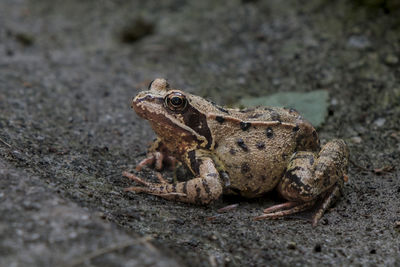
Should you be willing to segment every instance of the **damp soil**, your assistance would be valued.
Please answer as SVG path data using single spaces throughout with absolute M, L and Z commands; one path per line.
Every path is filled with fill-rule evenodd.
M 56 1 L 2 0 L 0 4 L 0 266 L 140 266 L 144 265 L 181 266 L 372 265 L 400 265 L 400 99 L 400 21 L 397 1 L 260 1 L 189 1 L 177 0 L 155 1 Z M 349 145 L 352 163 L 343 196 L 325 215 L 317 228 L 310 225 L 310 211 L 274 221 L 252 221 L 264 208 L 282 201 L 274 193 L 258 199 L 224 198 L 207 207 L 171 202 L 153 196 L 123 192 L 132 183 L 120 175 L 125 170 L 131 170 L 144 158 L 147 145 L 155 137 L 150 127 L 130 109 L 130 99 L 157 77 L 166 77 L 173 86 L 208 98 L 222 105 L 232 106 L 245 96 L 262 96 L 278 92 L 329 90 L 330 105 L 325 124 L 317 130 L 323 143 L 333 138 L 343 138 Z M 237 209 L 217 215 L 218 208 L 239 202 Z M 140 175 L 149 180 L 156 179 L 154 171 L 147 168 Z

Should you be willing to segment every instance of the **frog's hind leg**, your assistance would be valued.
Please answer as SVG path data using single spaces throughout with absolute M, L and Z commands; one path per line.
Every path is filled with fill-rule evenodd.
M 181 182 L 174 184 L 167 183 L 165 179 L 159 176 L 160 183 L 154 183 L 148 182 L 130 173 L 124 172 L 123 175 L 124 176 L 142 185 L 143 186 L 137 186 L 126 188 L 125 191 L 133 191 L 139 193 L 145 193 L 159 196 L 170 200 L 174 200 L 182 202 L 201 204 L 207 204 L 214 200 L 218 199 L 221 195 L 223 191 L 223 187 L 217 170 L 212 159 L 208 158 L 202 158 L 199 167 L 199 176 L 186 182 Z
M 344 183 L 347 179 L 348 152 L 346 144 L 341 140 L 332 140 L 323 147 L 319 153 L 309 152 L 299 152 L 293 155 L 290 161 L 282 181 L 277 185 L 277 191 L 289 202 L 273 206 L 265 210 L 263 215 L 257 217 L 254 219 L 274 219 L 305 210 L 310 208 L 315 205 L 318 200 L 322 199 L 321 206 L 314 215 L 313 222 L 314 227 L 318 221 L 340 193 Z

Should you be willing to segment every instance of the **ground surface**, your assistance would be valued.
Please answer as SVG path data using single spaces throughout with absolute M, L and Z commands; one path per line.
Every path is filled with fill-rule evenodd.
M 133 266 L 139 264 L 212 266 L 265 265 L 400 265 L 400 232 L 394 225 L 400 218 L 400 61 L 400 23 L 395 1 L 234 1 L 130 1 L 55 1 L 1 0 L 0 5 L 0 266 L 80 266 Z M 208 208 L 170 202 L 151 196 L 122 192 L 130 183 L 120 175 L 123 170 L 131 170 L 143 158 L 147 144 L 154 136 L 146 122 L 138 118 L 129 108 L 131 98 L 156 77 L 167 77 L 174 86 L 209 98 L 220 104 L 233 105 L 243 96 L 265 95 L 279 91 L 309 91 L 317 89 L 329 89 L 331 105 L 325 125 L 319 130 L 322 141 L 337 137 L 345 139 L 350 147 L 352 162 L 371 170 L 393 165 L 395 169 L 379 174 L 351 165 L 349 182 L 344 189 L 345 196 L 327 213 L 319 227 L 311 228 L 308 213 L 276 221 L 253 221 L 263 208 L 277 202 L 273 196 L 252 200 L 225 198 Z M 239 201 L 239 208 L 212 221 L 207 220 L 219 208 Z M 141 176 L 154 179 L 153 172 L 147 169 Z

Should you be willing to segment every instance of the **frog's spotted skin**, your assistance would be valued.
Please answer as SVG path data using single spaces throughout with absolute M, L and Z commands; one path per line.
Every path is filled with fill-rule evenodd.
M 149 158 L 141 163 L 139 167 L 155 162 L 159 168 L 164 160 L 174 158 L 186 165 L 195 176 L 192 180 L 175 184 L 168 184 L 160 177 L 160 184 L 149 183 L 129 173 L 123 174 L 145 186 L 129 188 L 130 191 L 143 192 L 174 200 L 192 203 L 208 203 L 220 197 L 223 192 L 237 194 L 247 197 L 257 197 L 276 188 L 281 195 L 290 202 L 272 207 L 255 219 L 275 218 L 303 210 L 313 206 L 318 199 L 323 198 L 322 210 L 318 211 L 313 222 L 315 224 L 340 190 L 347 177 L 348 153 L 346 144 L 341 140 L 333 140 L 320 149 L 318 136 L 313 126 L 292 109 L 274 108 L 261 108 L 242 110 L 223 108 L 200 97 L 170 88 L 165 79 L 156 79 L 151 84 L 148 91 L 140 92 L 131 103 L 137 114 L 148 120 L 159 138 L 150 152 Z

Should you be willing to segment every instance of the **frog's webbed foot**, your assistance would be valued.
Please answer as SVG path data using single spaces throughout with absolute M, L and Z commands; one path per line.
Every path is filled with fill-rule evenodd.
M 341 140 L 332 140 L 325 145 L 319 153 L 309 152 L 299 152 L 293 155 L 290 161 L 285 174 L 283 178 L 277 187 L 278 191 L 288 202 L 270 207 L 264 210 L 264 214 L 255 218 L 256 220 L 267 219 L 274 219 L 305 210 L 310 208 L 320 201 L 321 205 L 313 216 L 312 225 L 316 226 L 318 222 L 324 213 L 341 193 L 341 189 L 348 178 L 347 174 L 348 156 L 348 152 L 346 144 Z
M 203 158 L 199 167 L 199 176 L 186 182 L 181 182 L 174 184 L 169 183 L 159 174 L 156 175 L 161 183 L 152 183 L 144 180 L 131 173 L 123 172 L 123 176 L 124 176 L 143 186 L 137 186 L 126 188 L 125 191 L 131 191 L 139 193 L 145 193 L 159 196 L 167 199 L 190 203 L 203 204 L 207 204 L 212 201 L 218 199 L 222 193 L 223 188 L 220 180 L 218 172 L 215 167 L 214 162 L 209 158 Z
M 254 217 L 254 220 L 270 219 L 276 219 L 292 214 L 307 210 L 312 207 L 316 204 L 317 200 L 315 200 L 308 202 L 295 202 L 289 201 L 285 203 L 272 206 L 264 210 L 264 214 L 260 215 L 261 216 Z M 315 227 L 325 212 L 341 194 L 341 190 L 340 186 L 336 185 L 327 193 L 322 200 L 321 204 L 316 211 L 313 216 L 312 221 L 312 226 Z
M 272 206 L 264 210 L 264 214 L 253 218 L 255 219 L 253 220 L 272 219 L 276 219 L 305 210 L 311 207 L 315 204 L 315 201 L 307 202 L 305 203 L 293 202 L 290 201 L 285 203 Z

